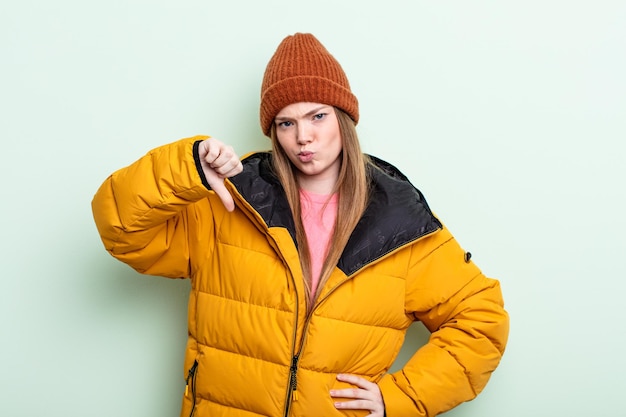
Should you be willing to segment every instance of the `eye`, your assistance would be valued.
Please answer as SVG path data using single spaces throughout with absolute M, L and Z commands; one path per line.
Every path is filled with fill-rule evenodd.
M 313 116 L 314 120 L 322 120 L 326 115 L 327 117 L 327 113 L 320 113 Z
M 284 121 L 279 123 L 278 122 L 278 127 L 285 128 L 292 126 L 294 124 L 290 121 Z

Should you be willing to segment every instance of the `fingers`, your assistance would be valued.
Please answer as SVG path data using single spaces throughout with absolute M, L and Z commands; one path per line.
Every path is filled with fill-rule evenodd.
M 242 165 L 232 146 L 226 145 L 215 139 L 204 140 L 202 146 L 207 154 L 204 155 L 200 155 L 204 162 L 222 178 L 227 178 L 236 175 L 242 171 Z
M 215 180 L 208 180 L 209 184 L 212 190 L 217 194 L 225 208 L 230 212 L 234 211 L 235 206 L 234 201 L 231 194 L 225 187 L 223 179 L 219 178 L 215 178 Z
M 239 158 L 231 146 L 226 145 L 215 139 L 207 139 L 200 144 L 199 149 L 199 155 L 203 171 L 210 187 L 218 196 L 228 211 L 233 211 L 235 206 L 234 201 L 230 193 L 224 185 L 224 179 L 235 175 L 241 172 L 243 168 Z
M 336 401 L 334 406 L 338 409 L 357 409 L 368 410 L 371 412 L 370 416 L 383 416 L 385 411 L 385 407 L 380 389 L 377 384 L 373 383 L 355 375 L 340 374 L 336 377 L 340 381 L 347 382 L 359 388 L 350 388 L 331 390 L 330 395 L 334 398 L 347 398 L 353 400 L 345 401 Z
M 347 374 L 338 374 L 336 378 L 340 381 L 346 382 L 357 386 L 366 390 L 371 390 L 378 387 L 378 385 L 363 378 L 359 377 L 355 375 Z

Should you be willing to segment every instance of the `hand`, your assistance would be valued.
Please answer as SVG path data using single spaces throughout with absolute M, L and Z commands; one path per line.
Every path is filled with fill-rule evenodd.
M 209 185 L 221 200 L 223 204 L 228 211 L 233 211 L 235 206 L 234 201 L 231 195 L 224 185 L 224 179 L 235 175 L 242 172 L 243 168 L 238 156 L 232 147 L 225 144 L 215 139 L 211 138 L 201 142 L 198 148 L 199 156 L 203 171 Z
M 380 389 L 376 383 L 370 382 L 358 376 L 345 374 L 341 374 L 337 375 L 337 380 L 349 383 L 359 388 L 351 388 L 332 390 L 330 392 L 331 397 L 351 398 L 355 400 L 347 401 L 339 401 L 335 402 L 336 409 L 357 409 L 368 410 L 371 412 L 367 417 L 383 417 L 385 414 L 385 407 Z

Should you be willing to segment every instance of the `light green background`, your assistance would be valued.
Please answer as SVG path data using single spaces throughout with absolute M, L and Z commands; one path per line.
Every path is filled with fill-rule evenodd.
M 456 417 L 626 416 L 624 343 L 625 171 L 626 109 L 626 3 L 622 1 L 460 1 L 448 2 L 341 0 L 327 1 L 97 0 L 13 0 L 0 4 L 0 196 L 1 265 L 0 310 L 0 415 L 8 417 L 35 416 L 177 416 L 180 402 L 188 282 L 140 276 L 105 253 L 91 219 L 90 200 L 107 174 L 134 161 L 154 146 L 204 132 L 231 143 L 240 154 L 269 146 L 258 127 L 259 91 L 263 69 L 282 37 L 297 31 L 313 32 L 341 62 L 361 103 L 360 133 L 365 150 L 398 165 L 426 195 L 429 202 L 486 274 L 500 279 L 512 321 L 510 341 L 503 362 L 480 397 L 446 414 Z M 398 366 L 426 337 L 417 326 L 406 342 Z

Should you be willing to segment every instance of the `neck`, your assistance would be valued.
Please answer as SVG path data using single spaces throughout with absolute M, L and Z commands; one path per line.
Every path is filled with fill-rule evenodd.
M 329 195 L 335 191 L 336 179 L 313 179 L 309 178 L 305 175 L 298 176 L 298 184 L 300 188 L 308 192 L 325 195 Z

